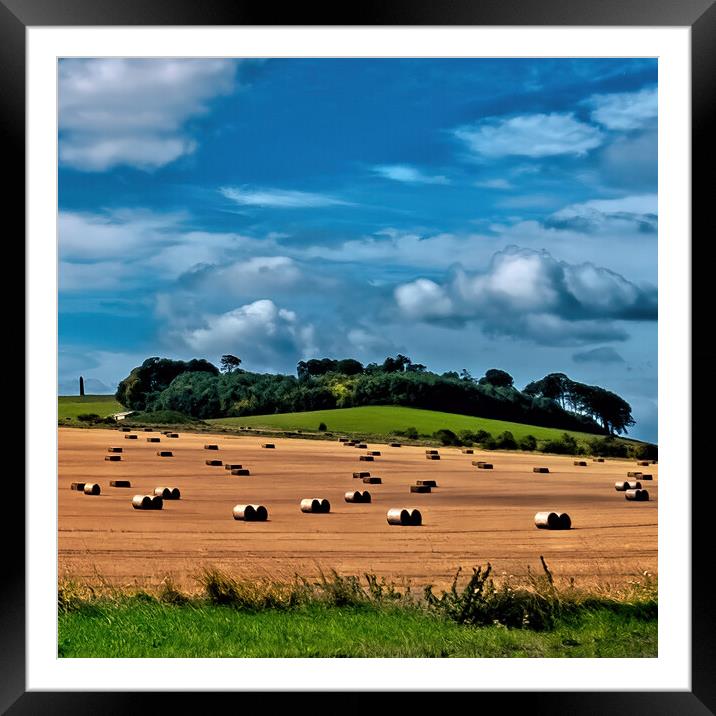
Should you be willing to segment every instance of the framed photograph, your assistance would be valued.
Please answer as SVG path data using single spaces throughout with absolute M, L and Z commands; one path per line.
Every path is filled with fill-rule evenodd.
M 36 1 L 0 0 L 0 49 L 7 166 L 14 169 L 7 196 L 26 239 L 26 405 L 25 560 L 18 549 L 4 587 L 2 708 L 10 713 L 131 711 L 146 692 L 446 692 L 471 691 L 552 712 L 715 713 L 713 617 L 707 585 L 712 547 L 696 449 L 707 438 L 691 389 L 706 372 L 711 349 L 692 347 L 709 280 L 708 240 L 692 241 L 704 220 L 713 148 L 716 11 L 712 1 L 595 3 L 508 2 L 482 9 L 465 0 L 441 8 L 430 4 L 272 12 L 243 3 L 68 3 L 51 9 Z

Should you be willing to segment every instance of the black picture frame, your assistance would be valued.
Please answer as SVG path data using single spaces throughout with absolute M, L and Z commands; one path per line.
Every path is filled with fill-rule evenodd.
M 709 328 L 713 231 L 709 213 L 715 161 L 713 131 L 716 126 L 716 0 L 482 0 L 453 0 L 441 3 L 429 0 L 366 0 L 357 4 L 288 4 L 279 8 L 270 3 L 250 3 L 245 0 L 125 0 L 116 3 L 109 0 L 0 0 L 0 117 L 4 131 L 3 151 L 6 174 L 14 179 L 6 185 L 6 217 L 13 216 L 16 236 L 25 230 L 25 111 L 25 29 L 37 26 L 102 26 L 325 25 L 612 26 L 691 27 L 692 150 L 692 377 L 704 376 L 716 357 L 708 339 L 699 336 L 698 327 Z M 699 489 L 708 484 L 709 471 L 701 451 L 694 450 L 708 439 L 708 419 L 698 420 L 699 408 L 692 402 L 692 476 L 702 478 L 692 481 L 692 631 L 691 692 L 505 692 L 481 695 L 476 706 L 484 710 L 491 698 L 499 699 L 501 709 L 528 709 L 530 713 L 571 714 L 699 714 L 716 713 L 716 619 L 711 596 L 710 579 L 714 563 L 708 499 L 699 499 Z M 205 707 L 207 694 L 107 692 L 27 692 L 25 684 L 25 555 L 6 539 L 0 619 L 0 707 L 3 713 L 20 714 L 40 713 L 115 714 L 169 708 L 174 696 L 184 708 Z M 689 480 L 689 473 L 674 478 Z

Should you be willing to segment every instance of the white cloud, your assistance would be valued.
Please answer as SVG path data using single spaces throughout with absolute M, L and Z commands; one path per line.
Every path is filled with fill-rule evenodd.
M 517 116 L 507 119 L 499 119 L 485 120 L 473 125 L 459 128 L 454 131 L 455 136 L 464 142 L 470 151 L 481 157 L 496 158 L 507 156 L 525 156 L 533 158 L 561 155 L 582 155 L 599 146 L 604 139 L 600 130 L 575 118 L 572 113 L 553 113 Z
M 652 123 L 657 118 L 658 110 L 658 100 L 657 89 L 653 87 L 635 92 L 594 95 L 587 100 L 587 104 L 593 108 L 591 115 L 592 120 L 601 124 L 609 129 L 625 131 L 639 129 Z
M 409 165 L 379 165 L 373 167 L 373 171 L 381 177 L 404 183 L 435 184 L 440 184 L 444 185 L 450 183 L 447 177 L 440 175 L 429 175 L 417 168 Z
M 262 299 L 218 315 L 209 315 L 204 317 L 202 326 L 183 330 L 180 337 L 189 348 L 202 355 L 238 352 L 248 363 L 256 365 L 274 365 L 283 364 L 288 356 L 306 357 L 316 352 L 314 329 L 311 324 L 301 325 L 295 312 L 279 307 L 270 299 Z
M 67 59 L 61 61 L 59 67 L 59 124 L 60 132 L 59 155 L 61 163 L 84 171 L 103 171 L 119 165 L 127 165 L 143 169 L 156 169 L 194 151 L 196 146 L 186 127 L 188 121 L 207 112 L 212 99 L 233 90 L 237 61 L 223 59 Z
M 398 286 L 394 293 L 397 307 L 405 318 L 430 322 L 479 321 L 487 332 L 527 337 L 539 342 L 600 341 L 621 339 L 626 336 L 622 330 L 614 328 L 609 322 L 616 320 L 656 320 L 656 289 L 652 287 L 639 287 L 618 274 L 590 263 L 568 264 L 557 260 L 545 251 L 536 251 L 512 246 L 495 254 L 485 272 L 470 273 L 458 266 L 443 285 L 423 279 Z
M 658 199 L 657 194 L 643 194 L 611 199 L 598 199 L 568 206 L 550 215 L 545 221 L 546 225 L 564 228 L 569 227 L 588 232 L 603 231 L 626 232 L 635 228 L 642 232 L 655 233 L 657 229 Z
M 278 208 L 315 208 L 331 206 L 351 206 L 350 202 L 345 201 L 329 195 L 291 190 L 239 187 L 222 187 L 219 191 L 223 196 L 240 205 L 247 206 Z
M 486 180 L 474 182 L 474 186 L 480 188 L 499 190 L 508 190 L 514 188 L 512 184 L 507 180 L 500 178 L 494 178 L 496 179 Z

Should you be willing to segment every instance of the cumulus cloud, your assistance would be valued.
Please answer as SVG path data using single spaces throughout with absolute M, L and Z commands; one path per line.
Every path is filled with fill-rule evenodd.
M 394 297 L 398 309 L 405 317 L 429 322 L 466 321 L 480 321 L 486 331 L 521 336 L 545 343 L 591 342 L 624 339 L 626 334 L 608 323 L 619 320 L 657 320 L 657 293 L 655 288 L 637 286 L 618 274 L 590 263 L 572 264 L 557 260 L 546 251 L 537 251 L 512 246 L 495 254 L 485 272 L 471 273 L 458 266 L 443 285 L 422 278 L 396 287 Z
M 625 131 L 638 129 L 651 124 L 656 120 L 658 112 L 658 99 L 656 86 L 635 92 L 593 95 L 586 103 L 592 107 L 591 118 L 609 129 Z
M 315 329 L 311 324 L 301 324 L 295 312 L 278 306 L 267 298 L 244 305 L 222 314 L 205 316 L 201 326 L 183 330 L 181 338 L 186 346 L 200 354 L 207 355 L 238 351 L 248 364 L 267 366 L 283 365 L 287 357 L 304 358 L 316 354 Z
M 545 225 L 560 228 L 567 228 L 592 233 L 606 230 L 617 231 L 631 228 L 643 233 L 656 233 L 658 224 L 658 198 L 656 194 L 644 194 L 612 199 L 591 200 L 583 203 L 570 205 L 550 215 L 545 221 Z
M 603 134 L 598 128 L 580 121 L 571 113 L 554 113 L 516 116 L 506 119 L 490 119 L 456 129 L 453 134 L 466 144 L 467 148 L 478 157 L 497 158 L 508 156 L 524 156 L 534 158 L 563 155 L 580 156 L 601 145 L 603 141 Z
M 194 151 L 197 145 L 187 129 L 188 121 L 206 113 L 213 98 L 232 91 L 237 64 L 236 60 L 220 59 L 67 59 L 61 61 L 59 67 L 59 157 L 62 164 L 84 171 L 104 171 L 121 164 L 147 170 L 156 169 Z
M 625 363 L 624 359 L 613 347 L 600 347 L 586 351 L 574 353 L 571 358 L 577 363 L 593 363 L 604 364 Z
M 226 198 L 242 206 L 278 208 L 286 209 L 299 208 L 317 208 L 333 206 L 350 206 L 351 203 L 329 195 L 301 191 L 264 188 L 238 187 L 222 187 L 219 191 Z
M 450 184 L 449 179 L 441 175 L 430 175 L 413 166 L 399 164 L 401 165 L 380 165 L 373 167 L 373 171 L 381 177 L 400 182 L 418 184 Z

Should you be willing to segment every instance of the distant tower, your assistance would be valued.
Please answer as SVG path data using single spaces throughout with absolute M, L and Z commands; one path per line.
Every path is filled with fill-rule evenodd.
M 79 393 L 81 397 L 85 395 L 84 386 L 84 380 L 82 376 L 80 376 L 79 381 L 79 389 L 80 393 Z

